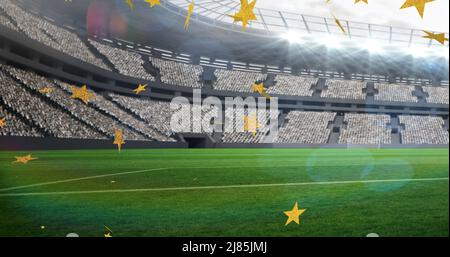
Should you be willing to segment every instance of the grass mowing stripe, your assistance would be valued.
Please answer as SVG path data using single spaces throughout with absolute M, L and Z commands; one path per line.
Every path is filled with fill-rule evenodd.
M 62 180 L 47 182 L 40 183 L 13 187 L 0 189 L 0 192 L 4 192 L 9 191 L 20 189 L 35 187 L 50 185 L 65 183 L 79 181 L 92 179 L 108 177 L 119 176 L 133 174 L 143 173 L 151 171 L 163 170 L 167 170 L 167 168 L 154 168 L 156 169 L 151 169 L 134 171 L 115 173 L 100 175 L 99 175 L 77 178 Z
M 223 166 L 205 167 L 195 166 L 191 167 L 187 166 L 181 167 L 172 167 L 158 168 L 146 170 L 131 171 L 129 172 L 115 173 L 77 178 L 62 180 L 46 182 L 34 184 L 20 186 L 5 188 L 0 189 L 0 192 L 4 192 L 16 190 L 21 189 L 36 187 L 51 185 L 66 183 L 92 179 L 108 177 L 124 175 L 143 173 L 145 172 L 161 170 L 189 169 L 225 169 L 248 168 L 259 168 L 263 169 L 278 168 L 296 168 L 305 167 L 309 165 L 279 165 L 277 166 Z M 360 164 L 356 165 L 345 165 L 348 166 L 361 166 Z M 393 166 L 400 166 L 394 164 Z M 328 166 L 326 165 L 320 165 L 323 166 Z
M 162 191 L 173 191 L 196 190 L 221 189 L 248 188 L 273 187 L 294 186 L 317 185 L 327 185 L 348 184 L 371 183 L 383 183 L 406 182 L 440 181 L 449 180 L 448 176 L 447 178 L 432 178 L 410 179 L 397 179 L 375 180 L 344 181 L 335 181 L 313 182 L 286 183 L 266 184 L 231 185 L 217 186 L 186 187 L 160 188 L 134 189 L 103 190 L 81 191 L 52 192 L 21 193 L 12 193 L 0 194 L 0 197 L 13 196 L 35 196 L 58 195 L 65 195 L 88 194 L 111 193 L 143 192 Z

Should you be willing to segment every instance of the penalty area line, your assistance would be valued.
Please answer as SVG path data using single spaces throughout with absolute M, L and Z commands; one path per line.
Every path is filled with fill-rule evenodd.
M 128 189 L 104 190 L 78 191 L 47 192 L 11 193 L 0 194 L 0 197 L 15 196 L 41 196 L 64 195 L 98 194 L 111 193 L 122 193 L 145 192 L 177 191 L 200 190 L 223 189 L 255 188 L 275 187 L 296 186 L 321 185 L 357 184 L 384 183 L 407 182 L 441 181 L 449 180 L 448 176 L 443 178 L 431 178 L 409 179 L 396 179 L 374 180 L 341 181 L 308 182 L 290 183 L 259 184 L 237 185 L 211 186 L 183 187 L 159 188 Z
M 84 177 L 69 179 L 55 181 L 26 185 L 0 189 L 0 192 L 12 191 L 13 190 L 29 188 L 36 187 L 51 185 L 65 183 L 93 179 L 118 176 L 133 174 L 143 173 L 153 171 L 164 170 L 168 170 L 168 168 L 157 168 L 153 169 L 150 169 L 134 171 L 115 173 L 100 175 L 99 175 Z

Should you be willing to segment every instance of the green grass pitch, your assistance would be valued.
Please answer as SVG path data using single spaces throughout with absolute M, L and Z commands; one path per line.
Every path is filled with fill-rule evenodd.
M 275 149 L 125 150 L 120 153 L 114 150 L 70 151 L 43 151 L 31 152 L 38 159 L 26 165 L 12 163 L 14 156 L 26 155 L 30 152 L 0 152 L 0 236 L 54 236 L 63 237 L 69 233 L 76 233 L 82 236 L 103 236 L 106 226 L 110 228 L 114 237 L 125 236 L 350 236 L 364 237 L 371 232 L 383 236 L 449 236 L 449 154 L 448 149 Z M 300 218 L 300 225 L 292 223 L 285 227 L 287 218 L 283 212 L 292 209 L 296 201 L 306 211 Z

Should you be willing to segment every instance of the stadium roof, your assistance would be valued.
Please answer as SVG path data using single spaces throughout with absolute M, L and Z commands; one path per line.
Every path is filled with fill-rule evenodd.
M 435 41 L 423 38 L 424 32 L 418 29 L 404 28 L 356 22 L 340 19 L 340 21 L 347 32 L 345 36 L 335 22 L 334 18 L 319 17 L 290 12 L 259 8 L 255 7 L 255 13 L 258 19 L 250 24 L 248 30 L 242 30 L 241 24 L 233 24 L 233 20 L 229 15 L 238 11 L 241 3 L 237 0 L 196 0 L 194 12 L 192 18 L 198 21 L 207 23 L 218 27 L 236 30 L 246 33 L 254 33 L 270 35 L 274 35 L 288 33 L 302 35 L 330 35 L 338 37 L 346 37 L 349 39 L 370 39 L 381 43 L 390 44 L 400 47 L 409 47 L 413 46 L 442 48 L 442 45 Z M 162 6 L 170 10 L 184 15 L 187 11 L 190 1 L 184 0 L 162 0 Z M 446 48 L 449 45 L 447 41 Z
M 96 35 L 103 38 L 124 40 L 133 44 L 168 50 L 174 53 L 188 54 L 196 58 L 208 57 L 212 60 L 227 60 L 252 64 L 262 64 L 284 68 L 292 68 L 292 71 L 315 70 L 357 74 L 393 75 L 399 77 L 436 78 L 448 81 L 448 48 L 431 44 L 431 49 L 420 47 L 401 47 L 394 45 L 381 46 L 375 42 L 364 42 L 364 40 L 339 40 L 339 35 L 331 38 L 323 36 L 305 38 L 292 45 L 290 40 L 280 37 L 280 33 L 272 33 L 268 30 L 255 28 L 257 22 L 244 31 L 240 24 L 234 24 L 225 15 L 233 13 L 233 9 L 220 9 L 224 17 L 219 20 L 213 20 L 206 11 L 202 13 L 202 5 L 211 6 L 204 0 L 196 0 L 196 7 L 188 31 L 183 28 L 187 13 L 188 1 L 161 0 L 162 7 L 149 8 L 144 0 L 134 0 L 135 9 L 131 10 L 123 0 L 81 0 L 70 2 L 47 0 L 17 0 L 24 8 L 34 11 L 38 15 L 51 18 L 56 23 L 74 28 L 82 34 Z M 239 4 L 239 1 L 220 0 L 224 2 L 230 1 Z M 219 2 L 218 0 L 210 0 L 211 4 Z M 377 50 L 372 51 L 371 46 Z M 217 14 L 219 9 L 214 9 Z

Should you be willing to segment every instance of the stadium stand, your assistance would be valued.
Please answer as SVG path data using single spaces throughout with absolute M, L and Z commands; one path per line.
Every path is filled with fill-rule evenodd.
M 144 136 L 138 134 L 115 120 L 111 117 L 100 112 L 91 105 L 87 105 L 78 100 L 71 98 L 69 86 L 65 87 L 66 91 L 57 86 L 50 80 L 44 77 L 38 75 L 32 72 L 21 70 L 11 67 L 4 67 L 4 69 L 10 73 L 10 75 L 21 81 L 25 86 L 39 94 L 41 89 L 45 87 L 51 87 L 53 91 L 50 93 L 42 93 L 42 95 L 63 109 L 67 111 L 72 115 L 108 137 L 113 138 L 114 136 L 115 128 L 122 130 L 125 137 L 129 140 L 147 140 Z
M 19 32 L 19 29 L 17 27 L 11 20 L 4 11 L 0 9 L 0 24 L 2 24 L 10 29 L 14 30 L 18 32 Z
M 362 90 L 366 87 L 366 83 L 362 81 L 349 80 L 345 80 L 327 79 L 325 86 L 327 87 L 322 92 L 321 97 L 328 98 L 348 99 L 365 100 L 367 95 Z
M 111 139 L 114 135 L 114 127 L 123 130 L 126 140 L 173 142 L 177 141 L 177 136 L 169 125 L 174 111 L 170 109 L 170 102 L 109 92 L 90 92 L 94 97 L 88 105 L 71 98 L 71 86 L 65 82 L 0 63 L 0 118 L 5 117 L 9 121 L 0 131 L 0 135 L 94 139 Z M 164 84 L 193 88 L 202 88 L 203 66 L 150 57 L 138 50 L 134 51 L 121 49 L 116 45 L 85 39 L 66 27 L 57 26 L 45 18 L 39 17 L 17 6 L 10 0 L 0 0 L 0 24 L 68 55 L 62 60 L 76 58 L 104 69 L 88 79 L 95 83 L 104 78 L 112 85 L 120 87 L 131 82 L 117 81 L 108 77 L 109 71 L 117 71 L 125 76 L 152 81 L 160 78 Z M 336 118 L 336 113 L 330 112 L 296 111 L 291 109 L 275 140 L 276 143 L 321 144 L 331 143 L 348 144 L 391 144 L 400 141 L 404 144 L 448 144 L 448 131 L 444 126 L 445 122 L 441 117 L 400 115 L 400 135 L 393 136 L 389 126 L 391 115 L 379 114 L 346 113 L 344 117 L 339 115 L 339 122 L 344 122 L 340 131 L 331 133 L 330 125 Z M 362 108 L 379 108 L 380 112 L 386 112 L 388 104 L 381 103 L 355 104 L 354 100 L 367 100 L 366 95 L 370 92 L 376 102 L 404 102 L 405 110 L 400 104 L 394 105 L 396 112 L 405 111 L 445 116 L 445 107 L 436 108 L 433 104 L 449 105 L 449 88 L 426 86 L 424 81 L 419 80 L 416 86 L 399 84 L 387 84 L 388 78 L 374 85 L 373 89 L 367 86 L 362 77 L 351 77 L 359 80 L 344 80 L 322 74 L 321 78 L 325 79 L 325 87 L 320 83 L 317 89 L 322 89 L 320 96 L 324 98 L 339 99 L 346 107 L 339 107 L 340 103 L 314 99 L 306 101 L 286 97 L 283 104 L 293 109 L 329 110 L 329 107 L 349 108 L 341 112 L 361 112 Z M 252 84 L 263 81 L 274 82 L 267 90 L 267 94 L 312 97 L 319 79 L 304 73 L 300 76 L 292 75 L 269 75 L 262 73 L 263 68 L 251 71 L 242 71 L 252 67 L 244 63 L 235 70 L 226 70 L 227 64 L 206 70 L 213 81 L 213 89 L 247 93 L 252 92 Z M 268 124 L 269 113 L 258 113 L 258 122 L 261 126 L 255 134 L 248 132 L 223 132 L 221 139 L 223 143 L 262 143 L 266 137 L 271 125 Z M 206 121 L 195 119 L 190 125 L 189 131 L 200 131 Z M 213 116 L 217 109 L 206 108 L 201 111 L 203 116 Z M 223 114 L 228 121 L 233 110 L 227 109 Z M 41 93 L 44 87 L 52 88 L 52 93 Z M 187 109 L 191 112 L 199 106 L 189 105 Z M 5 56 L 6 61 L 1 63 L 17 63 Z M 414 94 L 416 87 L 422 87 L 424 95 L 419 91 Z M 405 80 L 396 80 L 400 83 L 410 83 Z M 32 64 L 24 65 L 39 70 Z M 169 90 L 163 89 L 160 95 Z M 169 92 L 175 95 L 181 92 Z M 233 63 L 229 60 L 228 67 Z
M 3 25 L 27 35 L 31 38 L 74 57 L 111 71 L 106 63 L 92 53 L 80 37 L 66 28 L 59 27 L 46 20 L 24 11 L 9 0 L 0 2 L 0 21 Z M 151 81 L 155 81 L 155 76 L 151 74 L 144 68 L 145 58 L 138 53 L 130 50 L 123 50 L 116 47 L 89 39 L 87 42 L 95 47 L 99 53 L 105 56 L 121 74 L 132 77 Z M 150 57 L 150 61 L 159 71 L 162 83 L 188 87 L 199 88 L 203 87 L 200 77 L 203 71 L 203 66 L 182 63 Z M 214 73 L 217 79 L 214 85 L 215 89 L 228 91 L 251 92 L 251 85 L 256 82 L 266 80 L 267 75 L 262 73 L 231 70 L 217 69 Z M 288 75 L 276 75 L 274 86 L 268 88 L 267 93 L 272 94 L 304 96 L 312 96 L 311 86 L 317 83 L 317 79 L 308 77 Z M 320 96 L 324 98 L 366 100 L 364 89 L 366 87 L 365 82 L 352 80 L 327 79 L 324 89 Z M 418 102 L 417 97 L 411 94 L 415 86 L 375 83 L 375 89 L 379 92 L 374 97 L 376 101 L 402 102 Z M 428 103 L 449 104 L 445 93 L 446 87 L 437 88 L 431 87 L 424 87 L 424 91 L 430 95 Z
M 200 79 L 200 78 L 203 73 L 203 66 L 182 63 L 160 59 L 161 58 L 150 57 L 150 61 L 160 72 L 161 82 L 168 84 L 182 86 L 186 87 L 199 88 L 204 87 Z
M 171 127 L 171 118 L 174 113 L 180 111 L 180 109 L 175 110 L 171 110 L 170 102 L 159 101 L 146 98 L 139 98 L 110 93 L 109 97 L 120 106 L 130 111 L 147 122 L 161 133 L 167 137 L 163 138 L 159 138 L 160 141 L 174 141 L 174 139 L 169 137 L 175 135 L 173 130 L 182 132 L 203 133 L 202 128 L 211 124 L 202 124 L 203 120 L 198 120 L 199 116 L 193 115 L 193 108 L 199 108 L 199 106 L 194 106 L 190 105 L 181 107 L 181 111 L 190 111 L 184 115 L 192 117 L 192 121 L 188 127 Z M 203 106 L 201 117 L 214 117 L 218 110 L 215 108 L 207 107 Z
M 120 106 L 130 111 L 139 117 L 144 120 L 151 126 L 167 136 L 173 135 L 172 130 L 170 127 L 170 117 L 171 119 L 170 102 L 156 101 L 152 100 L 143 98 L 139 98 L 121 95 L 113 93 L 109 93 L 108 96 L 116 103 Z
M 327 125 L 335 119 L 336 113 L 326 112 L 314 112 L 294 111 L 290 111 L 286 118 L 287 123 L 285 126 L 281 127 L 275 140 L 278 143 L 289 143 L 312 144 L 326 144 L 331 131 Z
M 255 82 L 264 81 L 268 78 L 266 74 L 231 70 L 217 69 L 214 73 L 217 79 L 213 85 L 214 89 L 228 91 L 248 92 L 252 92 L 252 86 Z
M 211 106 L 202 106 L 202 107 L 195 105 L 191 105 L 190 107 L 192 112 L 192 114 L 196 107 L 197 108 L 201 108 L 201 114 L 202 112 L 201 118 L 197 115 L 193 115 L 192 118 L 192 132 L 197 133 L 206 133 L 210 134 L 212 133 L 214 129 L 211 123 L 213 118 L 217 116 L 218 114 L 220 115 L 222 114 L 217 112 L 220 110 L 216 107 L 212 108 Z M 207 131 L 204 129 L 208 129 Z
M 317 78 L 307 77 L 294 76 L 290 75 L 277 75 L 275 79 L 275 85 L 267 89 L 267 93 L 269 94 L 291 95 L 300 96 L 313 96 L 313 90 L 311 90 L 313 85 L 317 84 L 318 80 Z
M 441 117 L 421 116 L 410 116 L 402 115 L 404 116 L 399 116 L 400 124 L 403 124 L 405 129 L 401 133 L 402 144 L 449 144 L 449 133 L 444 128 L 444 121 Z
M 101 59 L 96 57 L 88 48 L 80 38 L 74 33 L 70 32 L 34 15 L 24 11 L 19 7 L 15 5 L 9 0 L 2 0 L 0 3 L 0 8 L 17 24 L 18 30 L 22 32 L 30 38 L 69 55 L 82 60 L 86 62 L 107 70 L 111 70 Z
M 407 85 L 385 84 L 379 83 L 375 83 L 374 88 L 379 92 L 374 97 L 376 101 L 402 102 L 418 102 L 418 98 L 413 95 L 415 88 L 414 86 Z
M 5 125 L 2 127 L 0 127 L 0 136 L 20 136 L 39 137 L 43 137 L 43 136 L 37 129 L 26 124 L 19 118 L 15 115 L 7 111 L 4 107 L 0 105 L 0 119 L 5 119 Z
M 428 87 L 424 86 L 423 88 L 422 86 L 423 91 L 429 96 L 426 99 L 427 103 L 444 104 L 449 105 L 449 87 Z
M 0 72 L 0 96 L 4 104 L 17 113 L 53 137 L 66 138 L 104 139 L 105 136 L 81 122 L 62 110 L 50 104 L 42 98 L 35 95 L 24 88 L 17 82 L 13 80 L 10 76 L 1 71 Z
M 137 53 L 128 50 L 124 50 L 104 44 L 98 42 L 90 39 L 88 39 L 89 43 L 94 46 L 97 50 L 107 58 L 121 74 L 128 76 L 151 81 L 155 81 L 154 76 L 147 72 L 143 66 L 144 62 L 141 55 Z
M 268 132 L 273 124 L 269 124 L 271 119 L 277 119 L 280 112 L 271 113 L 270 111 L 260 110 L 253 114 L 245 111 L 243 112 L 235 108 L 227 108 L 225 111 L 225 123 L 224 132 L 222 138 L 222 143 L 262 143 L 264 137 Z M 246 132 L 244 127 L 245 125 L 244 114 L 251 119 L 255 115 L 257 116 L 256 121 L 253 125 L 249 124 Z
M 343 130 L 340 136 L 339 141 L 340 144 L 391 144 L 391 129 L 387 128 L 387 124 L 390 123 L 390 115 L 360 114 L 356 114 L 348 113 L 350 114 L 345 114 L 344 123 L 347 126 Z
M 116 119 L 121 123 L 148 137 L 148 138 L 159 141 L 168 141 L 167 137 L 163 135 L 148 125 L 148 124 L 141 120 L 128 113 L 106 98 L 102 95 L 91 91 L 94 97 L 91 101 L 92 105 L 104 113 Z M 70 85 L 66 83 L 57 80 L 54 82 L 67 92 L 70 93 Z M 121 126 L 120 124 L 115 126 Z

